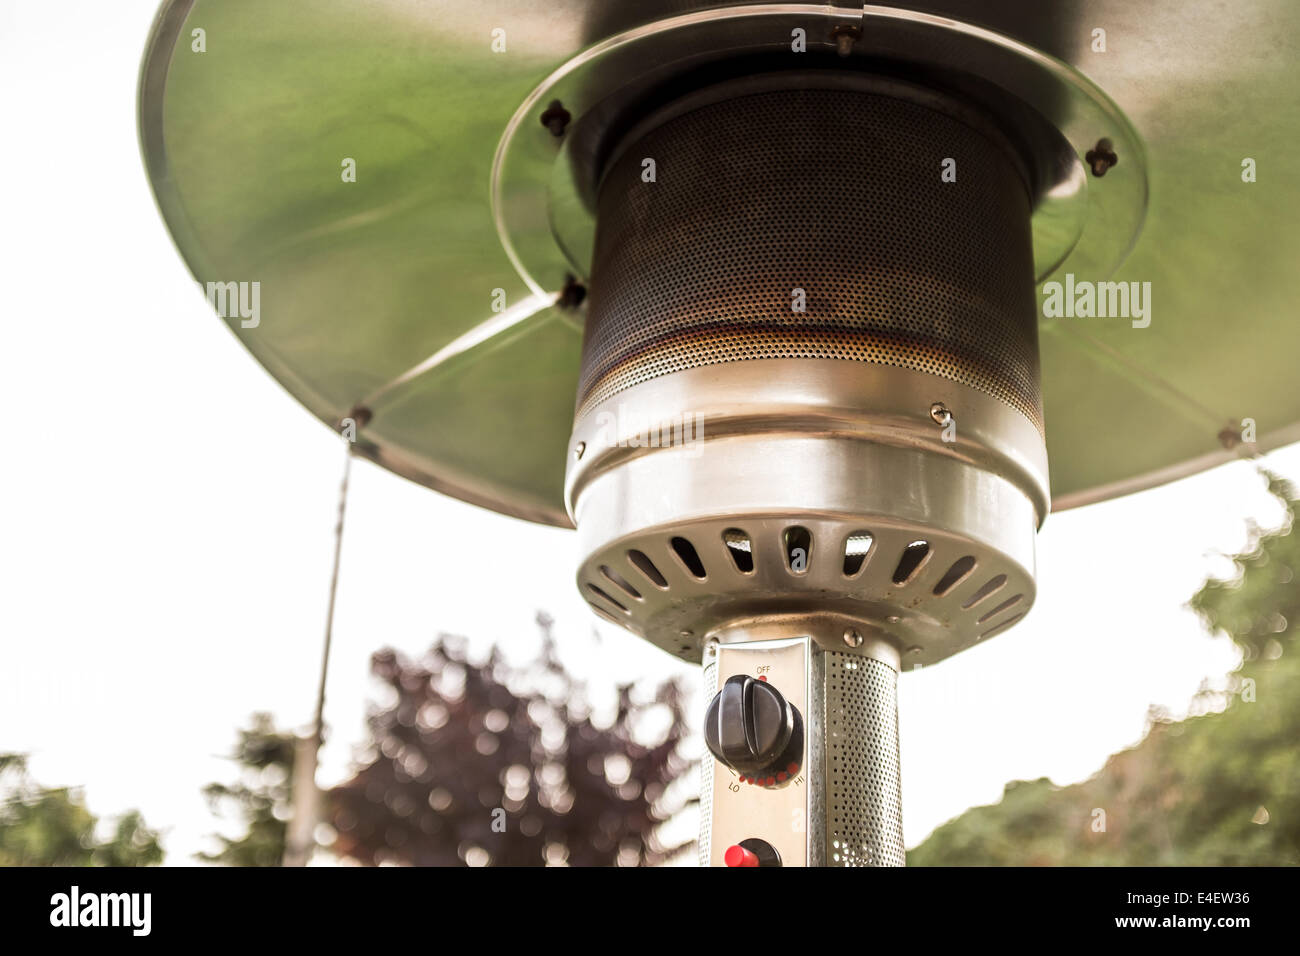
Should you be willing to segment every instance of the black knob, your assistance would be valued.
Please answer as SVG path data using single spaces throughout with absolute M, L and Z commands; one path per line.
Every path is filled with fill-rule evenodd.
M 803 731 L 801 715 L 775 687 L 763 680 L 744 675 L 735 675 L 728 679 L 710 704 L 706 713 L 705 738 L 707 745 L 716 758 L 738 772 L 744 782 L 767 786 L 782 786 L 797 774 L 803 751 Z

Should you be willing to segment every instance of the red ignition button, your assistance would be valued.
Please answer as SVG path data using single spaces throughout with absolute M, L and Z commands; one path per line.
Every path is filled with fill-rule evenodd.
M 760 865 L 758 856 L 750 850 L 738 845 L 733 845 L 727 849 L 724 855 L 724 862 L 727 867 L 756 867 Z

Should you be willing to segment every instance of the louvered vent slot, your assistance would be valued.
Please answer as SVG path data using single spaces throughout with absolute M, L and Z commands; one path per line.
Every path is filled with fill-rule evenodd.
M 627 607 L 612 597 L 599 587 L 588 582 L 585 587 L 593 594 L 607 602 L 625 614 L 629 614 Z
M 668 583 L 666 579 L 650 559 L 642 551 L 632 549 L 627 552 L 628 559 L 652 584 L 662 589 L 668 589 Z
M 905 584 L 915 576 L 930 553 L 930 548 L 928 543 L 924 541 L 912 541 L 904 550 L 897 565 L 892 578 L 894 584 L 899 585 Z
M 968 610 L 979 604 L 1005 585 L 1007 580 L 1006 575 L 1000 574 L 989 580 L 962 606 L 964 610 Z
M 696 550 L 690 541 L 682 537 L 673 537 L 670 543 L 672 549 L 692 576 L 702 581 L 706 576 L 706 570 Z
M 864 565 L 873 541 L 873 537 L 869 532 L 863 531 L 853 532 L 846 540 L 844 554 L 843 571 L 844 575 L 850 577 L 859 573 Z
M 966 556 L 957 560 L 948 570 L 935 586 L 933 590 L 934 595 L 941 596 L 947 593 L 969 575 L 974 569 L 976 562 L 973 556 Z
M 610 567 L 602 565 L 600 568 L 601 573 L 612 583 L 629 596 L 637 600 L 641 600 L 642 596 L 624 577 Z
M 746 532 L 733 528 L 723 531 L 723 539 L 729 553 L 738 571 L 748 574 L 754 570 L 754 562 L 752 541 Z
M 798 526 L 794 526 L 786 529 L 783 535 L 785 558 L 788 568 L 792 573 L 799 574 L 807 573 L 812 554 L 811 547 L 811 533 L 805 528 Z

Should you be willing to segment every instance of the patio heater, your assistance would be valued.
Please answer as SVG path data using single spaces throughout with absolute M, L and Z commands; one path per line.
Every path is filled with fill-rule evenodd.
M 1287 73 L 1300 40 L 1300 9 L 1283 2 L 1122 4 L 1089 0 L 1067 10 L 1007 0 L 866 5 L 678 2 L 315 3 L 290 10 L 227 0 L 172 0 L 161 7 L 142 70 L 140 116 L 144 156 L 161 210 L 192 272 L 207 290 L 258 281 L 262 314 L 257 326 L 223 315 L 257 359 L 326 424 L 354 431 L 358 453 L 431 488 L 516 517 L 576 528 L 581 556 L 576 582 L 595 614 L 704 669 L 701 864 L 719 866 L 886 866 L 904 863 L 896 690 L 900 673 L 936 664 L 1017 624 L 1035 602 L 1035 534 L 1050 512 L 1124 494 L 1300 438 L 1300 395 L 1290 385 L 1300 326 L 1289 320 L 1300 285 L 1300 160 L 1287 147 L 1298 121 Z

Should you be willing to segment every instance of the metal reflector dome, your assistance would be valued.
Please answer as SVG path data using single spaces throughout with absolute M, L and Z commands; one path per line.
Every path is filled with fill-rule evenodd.
M 247 349 L 300 401 L 331 427 L 362 404 L 372 413 L 358 449 L 385 467 L 446 494 L 530 520 L 568 526 L 563 487 L 583 350 L 582 311 L 550 304 L 571 277 L 587 281 L 595 226 L 582 137 L 623 122 L 627 106 L 697 70 L 789 54 L 793 30 L 805 30 L 808 55 L 912 77 L 962 74 L 980 79 L 982 99 L 1022 103 L 1064 139 L 1070 157 L 1038 200 L 1033 225 L 1035 279 L 1151 283 L 1150 325 L 1138 329 L 1122 318 L 1039 317 L 1041 388 L 1053 508 L 1067 508 L 1157 484 L 1231 458 L 1245 417 L 1256 422 L 1255 451 L 1300 439 L 1300 389 L 1294 387 L 1300 289 L 1300 157 L 1294 147 L 1300 112 L 1293 71 L 1300 45 L 1300 6 L 1285 0 L 1169 0 L 1145 4 L 1090 0 L 1076 4 L 923 2 L 866 6 L 507 0 L 479 3 L 324 0 L 292 5 L 245 0 L 168 0 L 147 45 L 140 88 L 141 135 L 148 172 L 166 223 L 199 283 L 260 283 L 259 321 L 226 318 Z M 1088 175 L 1089 156 L 1104 138 L 1117 161 L 1102 177 Z M 1257 166 L 1257 182 L 1242 181 L 1247 159 Z M 355 183 L 340 175 L 346 161 L 355 162 Z M 1048 158 L 1066 153 L 1044 141 Z

